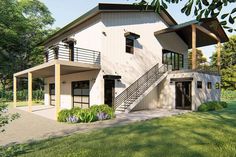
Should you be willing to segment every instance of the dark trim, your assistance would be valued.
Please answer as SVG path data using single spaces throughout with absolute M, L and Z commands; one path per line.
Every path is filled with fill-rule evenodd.
M 225 42 L 229 41 L 229 39 L 221 25 L 217 18 L 203 18 L 199 20 L 200 21 L 194 20 L 190 21 L 180 24 L 173 25 L 167 28 L 154 32 L 154 35 L 157 36 L 163 34 L 174 32 L 178 34 L 183 41 L 187 44 L 189 49 L 193 48 L 192 47 L 191 39 L 189 35 L 189 33 L 191 33 L 192 26 L 193 24 L 198 25 L 208 30 L 219 38 L 222 43 Z M 206 35 L 206 34 L 198 30 L 197 31 L 197 47 L 199 47 L 211 45 L 216 43 L 215 39 L 211 39 L 213 38 Z M 215 26 L 216 27 L 212 27 L 213 23 Z
M 136 39 L 140 38 L 140 35 L 130 32 L 127 32 L 123 35 L 127 38 L 132 39 Z
M 103 78 L 107 80 L 117 80 L 121 79 L 121 76 L 119 75 L 104 75 Z
M 170 81 L 173 82 L 178 82 L 189 81 L 193 81 L 193 77 L 188 77 L 184 78 L 171 78 Z
M 98 14 L 102 12 L 106 12 L 111 11 L 111 12 L 122 11 L 136 11 L 155 12 L 155 8 L 154 8 L 150 6 L 149 7 L 131 4 L 115 4 L 103 3 L 99 3 L 98 6 L 95 7 L 89 11 L 70 23 L 47 38 L 38 44 L 42 46 L 55 39 L 64 33 L 75 27 L 81 23 Z M 159 14 L 162 19 L 169 25 L 176 25 L 177 23 L 169 13 L 163 8 Z

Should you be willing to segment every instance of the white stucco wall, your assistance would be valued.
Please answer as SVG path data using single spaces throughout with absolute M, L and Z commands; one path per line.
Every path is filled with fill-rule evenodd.
M 114 12 L 112 13 L 102 13 L 101 17 L 104 25 L 103 31 L 102 44 L 102 69 L 105 74 L 111 74 L 123 76 L 122 77 L 121 81 L 116 84 L 116 96 L 141 76 L 153 66 L 158 63 L 161 65 L 162 63 L 162 49 L 170 50 L 184 54 L 186 59 L 188 49 L 186 44 L 182 40 L 181 38 L 174 33 L 169 33 L 171 34 L 155 37 L 153 32 L 163 29 L 167 27 L 167 26 L 163 21 L 156 13 L 150 12 Z M 125 40 L 124 33 L 127 32 L 132 32 L 140 35 L 140 38 L 135 41 L 134 46 L 134 54 L 130 54 L 125 52 Z

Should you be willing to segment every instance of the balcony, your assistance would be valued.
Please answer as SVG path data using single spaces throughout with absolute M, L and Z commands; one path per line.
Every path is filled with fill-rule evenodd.
M 101 57 L 101 55 L 99 51 L 97 51 L 81 48 L 70 46 L 67 44 L 58 44 L 54 45 L 45 51 L 45 62 L 49 62 L 55 60 L 55 59 L 59 60 L 77 62 L 91 64 L 95 64 L 100 65 Z

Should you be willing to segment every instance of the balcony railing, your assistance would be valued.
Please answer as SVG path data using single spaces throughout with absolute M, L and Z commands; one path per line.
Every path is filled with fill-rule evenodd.
M 57 44 L 50 48 L 46 51 L 46 57 L 45 57 L 46 62 L 48 62 L 56 59 L 61 60 L 78 62 L 92 64 L 100 64 L 101 56 L 100 52 L 98 51 L 91 50 L 82 48 L 74 47 L 74 48 L 72 51 L 67 44 Z M 70 55 L 73 54 L 75 55 Z

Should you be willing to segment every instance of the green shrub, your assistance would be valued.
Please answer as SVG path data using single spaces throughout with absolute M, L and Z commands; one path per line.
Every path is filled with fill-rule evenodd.
M 73 115 L 77 115 L 77 112 L 78 114 L 81 110 L 81 108 L 79 107 L 75 107 L 71 109 L 71 114 Z
M 221 99 L 226 100 L 236 100 L 236 91 L 234 90 L 222 90 L 221 93 Z
M 228 106 L 226 102 L 220 101 L 210 101 L 205 103 L 204 103 L 199 106 L 198 109 L 199 112 L 214 111 L 220 110 L 227 107 Z
M 208 111 L 208 107 L 207 104 L 204 103 L 202 104 L 198 107 L 198 111 L 200 112 L 204 112 Z
M 13 99 L 13 92 L 11 91 L 5 91 L 1 90 L 0 93 L 0 99 L 6 101 L 12 101 Z M 35 90 L 32 92 L 32 96 L 33 100 L 38 101 L 43 100 L 44 96 L 44 91 L 42 90 Z M 28 95 L 28 91 L 26 90 L 19 90 L 21 91 L 17 91 L 17 99 L 21 101 L 27 100 Z
M 58 114 L 58 118 L 56 119 L 60 122 L 67 122 L 67 118 L 72 114 L 71 111 L 72 110 L 65 109 L 61 110 Z
M 99 112 L 103 112 L 107 114 L 108 114 L 109 118 L 110 119 L 115 117 L 114 110 L 115 109 L 113 109 L 107 105 L 105 104 L 101 104 L 103 105 L 95 105 L 89 108 L 92 108 L 90 109 L 97 113 Z
M 89 123 L 87 122 L 92 122 L 97 120 L 97 118 L 95 114 L 96 113 L 91 110 L 91 109 L 87 108 L 89 109 L 83 109 L 79 112 L 77 113 L 77 117 L 78 117 L 80 122 Z
M 226 102 L 222 101 L 219 102 L 223 108 L 227 108 L 228 106 L 228 104 Z

